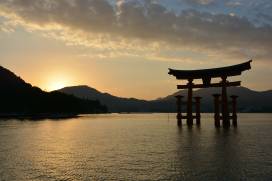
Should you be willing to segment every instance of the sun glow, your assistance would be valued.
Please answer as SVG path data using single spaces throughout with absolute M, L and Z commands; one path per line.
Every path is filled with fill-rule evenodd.
M 69 86 L 73 85 L 71 79 L 68 75 L 64 74 L 56 73 L 55 74 L 51 74 L 51 75 L 47 77 L 47 80 L 45 86 L 45 90 L 47 91 L 51 91 L 58 90 L 67 86 Z
M 48 91 L 52 91 L 60 89 L 66 87 L 64 86 L 69 86 L 64 82 L 58 81 L 54 81 L 56 82 L 51 82 L 53 83 L 49 84 L 47 89 Z

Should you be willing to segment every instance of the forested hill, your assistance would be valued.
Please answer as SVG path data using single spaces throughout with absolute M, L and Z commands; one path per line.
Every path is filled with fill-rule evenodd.
M 51 92 L 46 92 L 37 87 L 33 87 L 31 84 L 27 83 L 22 79 L 16 75 L 12 72 L 5 68 L 0 66 L 0 102 L 1 100 L 0 109 L 0 116 L 15 115 L 43 115 L 64 114 L 71 115 L 87 113 L 100 113 L 107 112 L 106 106 L 101 105 L 99 101 L 95 100 L 86 100 L 78 98 L 74 96 L 55 91 Z

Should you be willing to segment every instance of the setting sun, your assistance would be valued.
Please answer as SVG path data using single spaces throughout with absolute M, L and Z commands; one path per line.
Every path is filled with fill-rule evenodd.
M 67 76 L 70 74 L 65 73 L 61 73 L 57 72 L 59 73 L 53 73 L 49 76 L 45 79 L 47 79 L 45 84 L 44 85 L 45 90 L 48 91 L 52 91 L 57 90 L 63 88 L 67 86 L 70 86 L 74 84 L 72 82 L 70 76 Z
M 51 82 L 53 83 L 49 84 L 47 89 L 48 91 L 52 91 L 60 89 L 68 85 L 63 81 L 64 82 L 58 81 L 54 81 L 56 82 Z

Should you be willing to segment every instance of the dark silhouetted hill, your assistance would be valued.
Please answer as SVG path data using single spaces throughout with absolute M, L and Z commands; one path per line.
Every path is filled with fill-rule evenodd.
M 95 113 L 100 113 L 108 111 L 105 106 L 101 105 L 99 101 L 88 100 L 84 100 L 71 95 L 69 95 L 55 91 L 51 92 L 47 92 L 43 91 L 37 87 L 33 87 L 31 84 L 27 83 L 19 77 L 12 72 L 0 66 L 0 98 L 1 102 L 0 107 L 0 116 L 13 115 L 42 115 L 63 114 L 72 114 Z
M 171 95 L 158 99 L 149 101 L 136 99 L 132 98 L 123 98 L 114 96 L 107 93 L 102 93 L 95 89 L 87 86 L 75 86 L 71 87 L 67 87 L 58 91 L 68 94 L 74 95 L 81 98 L 91 99 L 100 101 L 107 106 L 110 112 L 176 112 L 176 107 L 175 100 L 174 96 L 178 94 L 185 96 L 184 101 L 186 98 L 187 93 L 185 90 L 177 92 Z M 272 103 L 271 105 L 272 97 L 272 91 L 266 91 L 260 92 L 251 90 L 244 87 L 230 87 L 228 90 L 228 96 L 234 94 L 239 96 L 238 101 L 238 112 L 272 112 Z M 208 88 L 206 89 L 200 89 L 194 91 L 194 96 L 200 96 L 204 98 L 201 101 L 201 111 L 206 112 L 213 112 L 213 99 L 212 94 L 221 92 L 221 88 Z

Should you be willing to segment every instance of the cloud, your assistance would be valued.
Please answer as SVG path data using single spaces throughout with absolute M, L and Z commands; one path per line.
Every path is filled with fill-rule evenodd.
M 234 7 L 238 7 L 242 5 L 243 4 L 239 1 L 229 1 L 225 3 L 227 5 L 225 6 Z
M 214 3 L 215 3 L 215 0 L 185 0 L 186 2 L 192 4 L 207 5 Z
M 132 1 L 118 0 L 114 5 L 105 0 L 7 0 L 0 2 L 0 14 L 9 20 L 11 25 L 24 27 L 30 31 L 39 31 L 45 36 L 62 40 L 70 45 L 89 47 L 97 49 L 103 49 L 118 51 L 125 54 L 132 51 L 139 52 L 152 52 L 149 54 L 162 50 L 185 50 L 193 52 L 204 52 L 213 56 L 228 58 L 240 58 L 257 57 L 261 60 L 266 61 L 271 57 L 272 48 L 272 29 L 270 25 L 262 26 L 256 26 L 247 19 L 237 16 L 232 16 L 228 14 L 215 14 L 193 10 L 185 10 L 178 14 L 168 9 L 156 1 Z M 212 3 L 212 0 L 190 0 L 195 3 L 206 4 Z

